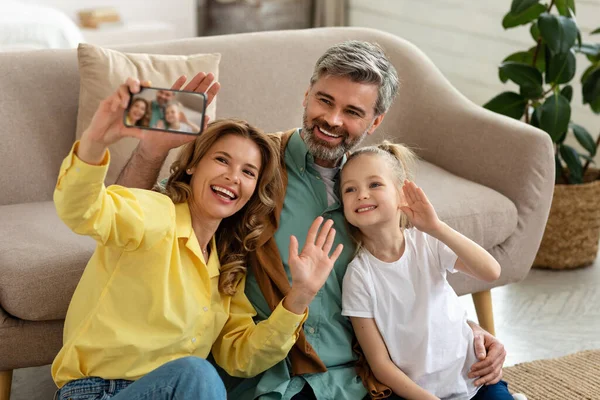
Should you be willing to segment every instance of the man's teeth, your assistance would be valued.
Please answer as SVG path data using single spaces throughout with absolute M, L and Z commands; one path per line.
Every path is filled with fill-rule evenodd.
M 358 213 L 360 213 L 373 210 L 377 207 L 375 206 L 370 206 L 368 207 L 362 207 L 358 209 L 357 210 Z
M 211 186 L 211 187 L 215 192 L 219 192 L 224 194 L 230 198 L 230 199 L 234 199 L 236 197 L 234 193 L 224 188 L 217 186 Z
M 327 136 L 334 138 L 336 138 L 340 137 L 339 135 L 335 135 L 319 127 L 318 129 L 324 134 Z

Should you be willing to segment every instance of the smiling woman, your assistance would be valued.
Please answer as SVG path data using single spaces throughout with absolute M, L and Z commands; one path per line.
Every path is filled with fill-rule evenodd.
M 255 325 L 253 317 L 257 314 L 244 293 L 247 262 L 275 209 L 274 199 L 281 195 L 282 183 L 277 141 L 243 121 L 229 120 L 216 121 L 182 150 L 172 168 L 164 193 L 114 186 L 105 187 L 103 183 L 110 159 L 107 147 L 127 136 L 139 138 L 146 133 L 136 127 L 125 127 L 122 117 L 132 95 L 140 92 L 141 82 L 131 78 L 100 104 L 90 124 L 62 164 L 54 195 L 58 215 L 74 232 L 94 238 L 98 244 L 74 293 L 65 322 L 63 347 L 52 364 L 52 375 L 59 389 L 57 399 L 66 400 L 76 394 L 80 400 L 100 398 L 106 390 L 118 398 L 142 398 L 150 390 L 173 398 L 226 399 L 225 388 L 214 368 L 206 360 L 210 352 L 218 364 L 232 376 L 250 377 L 262 372 L 284 359 L 297 340 L 310 303 L 325 282 L 342 250 L 340 244 L 330 256 L 335 236 L 332 222 L 317 218 L 309 230 L 302 253 L 298 254 L 298 240 L 291 236 L 289 262 L 292 278 L 291 288 L 269 318 Z
M 221 258 L 221 278 L 220 289 L 223 293 L 232 294 L 236 285 L 245 272 L 244 260 L 248 251 L 254 248 L 254 243 L 262 231 L 264 220 L 274 208 L 273 198 L 275 192 L 281 190 L 280 181 L 276 164 L 263 162 L 270 159 L 274 152 L 273 143 L 262 133 L 245 122 L 232 120 L 222 120 L 211 124 L 206 131 L 196 141 L 187 144 L 171 167 L 172 174 L 167 182 L 165 192 L 175 204 L 188 202 L 192 219 L 202 219 L 205 227 L 212 226 L 236 213 L 246 204 L 248 212 L 242 216 L 236 215 L 237 223 L 224 222 L 217 232 L 217 241 Z M 211 235 L 206 238 L 206 249 Z M 275 182 L 271 177 L 278 177 Z

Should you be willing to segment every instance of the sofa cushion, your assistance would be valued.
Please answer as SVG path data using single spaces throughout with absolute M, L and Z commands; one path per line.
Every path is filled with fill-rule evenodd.
M 95 243 L 91 238 L 77 235 L 71 231 L 57 216 L 53 202 L 41 202 L 0 206 L 0 220 L 2 224 L 0 237 L 0 305 L 6 312 L 18 318 L 32 321 L 61 319 L 65 317 L 69 302 L 85 266 L 95 247 Z
M 487 249 L 491 248 L 503 242 L 516 230 L 518 216 L 515 204 L 505 196 L 492 189 L 457 176 L 439 167 L 421 160 L 417 168 L 415 181 L 424 190 L 437 212 L 441 220 Z
M 78 139 L 89 124 L 100 102 L 114 92 L 119 85 L 125 82 L 128 77 L 134 77 L 143 80 L 150 80 L 153 87 L 170 88 L 177 78 L 184 74 L 189 80 L 199 72 L 212 72 L 218 79 L 218 71 L 221 54 L 198 54 L 186 56 L 172 55 L 137 54 L 124 53 L 88 44 L 80 44 L 78 50 L 78 57 L 80 77 L 80 90 L 76 137 Z M 139 140 L 132 138 L 126 138 L 109 147 L 111 152 L 111 164 L 108 171 L 106 181 L 107 185 L 114 183 L 136 145 Z M 172 150 L 160 174 L 162 178 L 167 177 L 170 166 L 175 159 L 178 150 Z M 215 120 L 216 110 L 216 101 L 213 101 L 206 111 L 211 120 Z

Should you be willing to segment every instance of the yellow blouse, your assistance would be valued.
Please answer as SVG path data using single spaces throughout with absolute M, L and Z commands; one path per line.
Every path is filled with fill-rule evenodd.
M 218 290 L 220 265 L 213 237 L 208 264 L 204 259 L 192 227 L 188 203 L 174 204 L 168 197 L 156 192 L 113 185 L 107 188 L 103 184 L 110 158 L 108 151 L 100 166 L 87 165 L 75 155 L 79 143 L 75 143 L 70 153 L 63 161 L 54 194 L 54 200 L 59 217 L 75 232 L 95 238 L 97 247 L 87 266 L 71 300 L 64 327 L 63 347 L 52 364 L 52 376 L 59 388 L 73 380 L 93 376 L 109 379 L 123 379 L 136 380 L 169 361 L 191 355 L 206 358 L 211 350 L 217 363 L 231 375 L 245 377 L 258 374 L 284 359 L 298 337 L 298 332 L 307 315 L 297 315 L 288 311 L 280 304 L 269 319 L 258 324 L 252 322 L 256 312 L 244 294 L 245 278 L 240 283 L 234 296 L 222 296 Z

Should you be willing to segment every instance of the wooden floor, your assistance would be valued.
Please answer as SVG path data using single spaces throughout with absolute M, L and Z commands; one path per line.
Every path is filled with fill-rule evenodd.
M 523 282 L 492 290 L 497 336 L 507 348 L 506 366 L 537 359 L 552 358 L 587 349 L 600 349 L 600 259 L 595 265 L 587 268 L 569 271 L 532 270 Z M 47 400 L 52 398 L 55 388 L 50 376 L 49 366 L 24 369 L 15 371 L 13 382 L 13 392 L 11 400 Z M 477 320 L 470 296 L 462 296 L 462 300 L 469 313 L 470 318 Z

